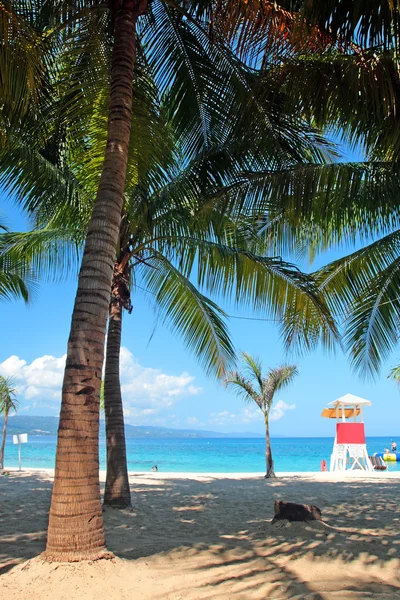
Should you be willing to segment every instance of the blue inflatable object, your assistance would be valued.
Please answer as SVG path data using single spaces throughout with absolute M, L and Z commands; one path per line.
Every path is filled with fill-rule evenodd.
M 373 457 L 374 456 L 382 458 L 384 461 L 399 462 L 400 462 L 400 453 L 394 453 L 392 452 L 388 453 L 380 452 L 378 453 L 374 453 Z

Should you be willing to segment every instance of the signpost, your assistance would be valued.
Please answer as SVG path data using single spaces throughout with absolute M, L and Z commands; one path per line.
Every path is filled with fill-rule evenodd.
M 13 444 L 18 444 L 18 453 L 19 471 L 21 471 L 21 444 L 23 443 L 27 443 L 28 441 L 28 434 L 24 433 L 23 434 L 19 434 L 13 435 Z

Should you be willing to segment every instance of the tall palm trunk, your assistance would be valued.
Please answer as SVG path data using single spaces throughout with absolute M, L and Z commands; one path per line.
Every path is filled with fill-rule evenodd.
M 135 57 L 135 33 L 137 16 L 143 12 L 142 0 L 122 1 L 116 4 L 113 57 L 112 61 L 107 144 L 97 197 L 88 231 L 72 319 L 62 393 L 62 400 L 58 438 L 54 484 L 50 512 L 47 545 L 45 556 L 48 560 L 76 561 L 107 557 L 100 498 L 98 444 L 99 422 L 99 395 L 104 352 L 104 344 L 113 268 L 120 225 L 127 164 L 132 111 L 132 86 Z
M 265 478 L 271 478 L 275 477 L 273 460 L 272 457 L 272 453 L 270 441 L 269 426 L 269 421 L 268 414 L 265 414 L 266 441 L 266 473 Z
M 131 502 L 127 464 L 123 409 L 120 381 L 120 355 L 123 306 L 127 306 L 120 291 L 127 291 L 130 306 L 129 289 L 124 274 L 124 268 L 120 269 L 120 265 L 116 264 L 114 270 L 107 342 L 104 387 L 104 402 L 106 429 L 107 459 L 107 471 L 104 498 L 104 505 L 122 508 L 130 506 Z
M 8 418 L 8 411 L 5 411 L 4 414 L 3 432 L 2 437 L 2 441 L 0 451 L 0 471 L 4 471 L 4 455 L 5 451 L 6 435 L 7 426 Z

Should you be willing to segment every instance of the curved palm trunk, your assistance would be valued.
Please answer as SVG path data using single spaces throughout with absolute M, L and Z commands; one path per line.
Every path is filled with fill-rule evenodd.
M 115 12 L 114 48 L 112 62 L 107 147 L 97 197 L 88 231 L 72 319 L 62 393 L 62 400 L 56 458 L 56 464 L 45 558 L 58 561 L 79 561 L 85 559 L 97 559 L 106 556 L 99 481 L 98 435 L 99 431 L 99 395 L 104 352 L 105 335 L 113 267 L 120 225 L 125 183 L 131 122 L 133 73 L 135 58 L 135 37 L 136 19 L 141 9 L 140 0 L 122 1 Z
M 4 419 L 3 428 L 2 441 L 0 451 L 0 471 L 4 471 L 4 456 L 5 452 L 6 434 L 8 418 L 8 411 L 4 413 Z
M 266 473 L 265 478 L 271 478 L 275 477 L 273 460 L 272 457 L 272 453 L 270 441 L 269 427 L 269 423 L 268 414 L 265 414 L 266 439 Z
M 111 300 L 107 342 L 104 387 L 104 403 L 106 430 L 107 458 L 107 471 L 104 498 L 104 505 L 122 508 L 131 506 L 131 500 L 127 464 L 123 409 L 120 381 L 120 355 L 123 305 L 118 289 L 119 264 L 115 268 L 112 289 L 113 295 Z

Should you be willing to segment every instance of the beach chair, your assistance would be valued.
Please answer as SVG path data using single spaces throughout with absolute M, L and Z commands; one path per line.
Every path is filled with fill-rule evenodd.
M 369 458 L 373 467 L 374 470 L 383 471 L 387 469 L 387 466 L 384 461 L 381 457 L 374 456 L 370 456 Z

